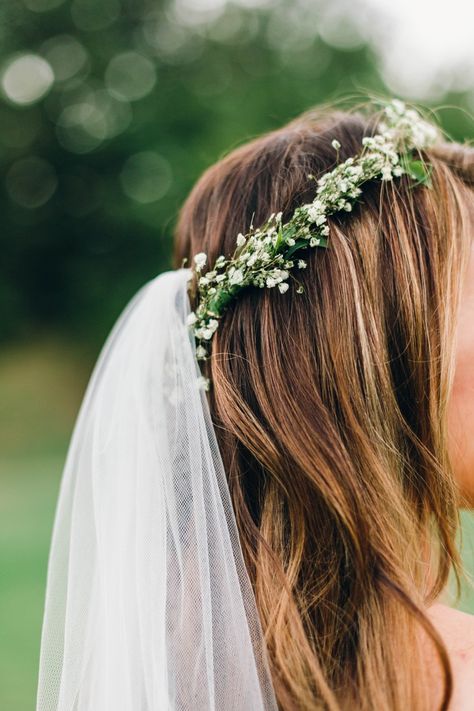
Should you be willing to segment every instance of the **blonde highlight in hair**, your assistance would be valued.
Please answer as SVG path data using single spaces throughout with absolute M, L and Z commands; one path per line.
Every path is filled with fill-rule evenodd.
M 454 540 L 459 523 L 460 498 L 447 453 L 446 413 L 453 376 L 455 319 L 474 221 L 473 150 L 447 142 L 425 153 L 432 167 L 432 187 L 414 186 L 407 176 L 388 182 L 367 184 L 353 213 L 330 217 L 329 250 L 310 249 L 303 255 L 308 268 L 298 272 L 304 294 L 248 287 L 223 316 L 206 365 L 213 384 L 209 401 L 232 498 L 246 563 L 256 596 L 279 706 L 283 709 L 432 710 L 435 671 L 442 670 L 444 683 L 435 700 L 438 708 L 447 710 L 453 683 L 447 649 L 425 610 L 445 587 L 451 567 L 459 580 L 461 564 Z M 283 219 L 314 196 L 308 173 L 318 177 L 335 166 L 333 138 L 341 144 L 339 161 L 357 153 L 373 125 L 362 113 L 327 108 L 305 112 L 284 127 L 261 136 L 232 151 L 202 175 L 181 210 L 176 230 L 175 263 L 204 250 L 211 266 L 219 254 L 232 254 L 237 233 L 264 222 L 271 212 L 283 211 Z M 435 657 L 427 664 L 427 645 Z

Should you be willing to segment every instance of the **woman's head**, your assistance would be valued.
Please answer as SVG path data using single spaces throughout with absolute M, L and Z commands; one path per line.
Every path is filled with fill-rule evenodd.
M 444 588 L 451 563 L 460 565 L 454 543 L 460 494 L 450 464 L 448 440 L 448 403 L 454 377 L 456 316 L 460 299 L 460 278 L 465 272 L 474 224 L 473 155 L 446 145 L 429 151 L 433 188 L 417 186 L 407 177 L 365 185 L 358 206 L 349 214 L 330 216 L 329 249 L 312 248 L 301 254 L 309 266 L 297 273 L 305 292 L 250 288 L 242 292 L 222 318 L 212 343 L 212 356 L 206 364 L 213 383 L 209 401 L 234 504 L 241 540 L 267 641 L 275 686 L 281 708 L 340 708 L 355 701 L 359 708 L 427 708 L 415 674 L 421 658 L 413 631 L 423 628 L 444 651 L 421 610 Z M 339 162 L 360 151 L 363 137 L 374 133 L 376 119 L 326 108 L 307 112 L 281 128 L 236 149 L 205 172 L 182 207 L 176 233 L 176 265 L 204 250 L 211 266 L 219 254 L 232 254 L 236 235 L 264 222 L 272 212 L 283 211 L 283 222 L 302 204 L 314 198 L 314 183 L 307 174 L 318 177 L 335 166 L 334 138 L 340 142 Z M 414 669 L 399 668 L 401 655 Z

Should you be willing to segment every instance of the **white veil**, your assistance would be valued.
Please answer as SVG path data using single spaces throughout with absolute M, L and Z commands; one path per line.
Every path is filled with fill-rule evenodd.
M 40 659 L 37 711 L 274 711 L 277 707 L 253 592 L 243 560 L 228 488 L 204 391 L 197 386 L 199 371 L 194 342 L 185 320 L 190 311 L 187 289 L 189 269 L 180 269 L 159 275 L 139 291 L 117 322 L 99 358 L 78 417 L 62 477 L 50 553 Z

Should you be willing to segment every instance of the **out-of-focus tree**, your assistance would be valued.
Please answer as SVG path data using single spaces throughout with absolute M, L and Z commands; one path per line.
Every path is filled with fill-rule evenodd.
M 318 102 L 329 101 L 344 93 L 382 92 L 386 90 L 370 47 L 343 13 L 331 27 L 323 10 L 327 2 L 314 3 L 316 10 L 303 22 L 298 3 L 249 0 L 233 3 L 216 0 L 69 0 L 20 0 L 0 5 L 1 70 L 0 135 L 0 204 L 2 212 L 0 286 L 2 338 L 27 337 L 33 327 L 61 328 L 84 337 L 102 338 L 120 309 L 142 282 L 170 265 L 171 230 L 180 205 L 199 174 L 226 151 L 261 132 L 277 126 Z M 459 137 L 466 130 L 460 113 L 446 128 Z

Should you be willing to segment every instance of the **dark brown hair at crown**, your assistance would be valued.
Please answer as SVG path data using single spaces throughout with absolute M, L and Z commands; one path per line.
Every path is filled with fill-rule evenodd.
M 459 496 L 447 454 L 445 413 L 453 374 L 453 336 L 460 280 L 474 223 L 472 183 L 473 151 L 446 143 L 425 154 L 433 168 L 433 187 L 413 186 L 407 175 L 386 184 L 376 180 L 364 187 L 360 202 L 352 213 L 330 217 L 330 248 L 313 248 L 300 253 L 309 266 L 296 274 L 306 290 L 299 296 L 293 286 L 285 295 L 274 289 L 245 288 L 221 319 L 206 366 L 213 383 L 208 398 L 230 489 L 247 567 L 252 581 L 265 636 L 280 709 L 346 709 L 414 711 L 448 707 L 453 685 L 447 650 L 425 610 L 445 586 L 451 566 L 459 577 L 461 566 L 454 540 L 458 525 Z M 321 175 L 337 164 L 332 139 L 341 142 L 339 161 L 359 152 L 363 136 L 373 134 L 376 119 L 327 108 L 307 111 L 286 125 L 235 149 L 202 175 L 182 208 L 176 230 L 175 265 L 203 250 L 211 266 L 219 254 L 232 254 L 236 236 L 281 210 L 286 221 L 297 206 L 314 198 L 314 183 L 307 174 Z M 427 648 L 437 654 L 429 665 Z

